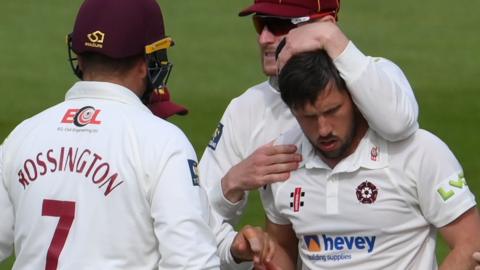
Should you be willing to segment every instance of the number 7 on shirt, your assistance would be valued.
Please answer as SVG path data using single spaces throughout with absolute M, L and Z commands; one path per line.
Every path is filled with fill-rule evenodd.
M 45 270 L 57 270 L 58 260 L 61 252 L 64 246 L 75 216 L 75 202 L 69 201 L 62 201 L 45 199 L 43 202 L 42 211 L 42 216 L 47 216 L 60 217 L 47 253 L 46 263 Z

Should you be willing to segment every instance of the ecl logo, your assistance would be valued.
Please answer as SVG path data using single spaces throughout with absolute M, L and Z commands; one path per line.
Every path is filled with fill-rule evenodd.
M 61 122 L 62 123 L 73 124 L 79 127 L 81 127 L 85 126 L 89 124 L 98 125 L 102 122 L 97 119 L 99 114 L 100 114 L 101 110 L 98 110 L 91 106 L 85 106 L 85 107 L 78 109 L 68 109 L 63 118 Z

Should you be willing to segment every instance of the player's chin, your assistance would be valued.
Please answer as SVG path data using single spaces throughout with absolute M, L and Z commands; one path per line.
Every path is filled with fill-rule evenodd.
M 267 60 L 264 59 L 263 64 L 263 72 L 268 76 L 273 76 L 277 75 L 277 68 L 276 63 L 275 61 L 271 61 Z

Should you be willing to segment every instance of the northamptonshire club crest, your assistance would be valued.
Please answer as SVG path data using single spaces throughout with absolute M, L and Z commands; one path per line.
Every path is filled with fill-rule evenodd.
M 375 202 L 377 198 L 378 192 L 378 190 L 376 186 L 372 183 L 366 180 L 360 184 L 356 189 L 356 195 L 358 200 L 363 204 L 371 204 Z
M 301 187 L 296 187 L 294 191 L 290 193 L 290 198 L 293 198 L 293 201 L 290 202 L 290 207 L 293 208 L 294 212 L 299 212 L 300 208 L 304 206 L 304 201 L 303 203 L 302 199 L 305 195 L 305 192 L 303 192 Z

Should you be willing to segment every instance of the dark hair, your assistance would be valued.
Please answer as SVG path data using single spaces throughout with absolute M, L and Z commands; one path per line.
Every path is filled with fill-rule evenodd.
M 279 86 L 282 100 L 291 108 L 297 108 L 304 105 L 308 102 L 314 104 L 318 96 L 331 82 L 340 90 L 346 90 L 346 84 L 339 74 L 331 59 L 324 50 L 318 50 L 316 51 L 307 52 L 292 56 L 282 69 L 279 78 Z
M 82 61 L 82 73 L 91 72 L 105 74 L 123 75 L 134 67 L 135 64 L 142 58 L 144 58 L 144 54 L 141 54 L 119 59 L 112 58 L 99 53 L 89 52 L 79 54 Z

